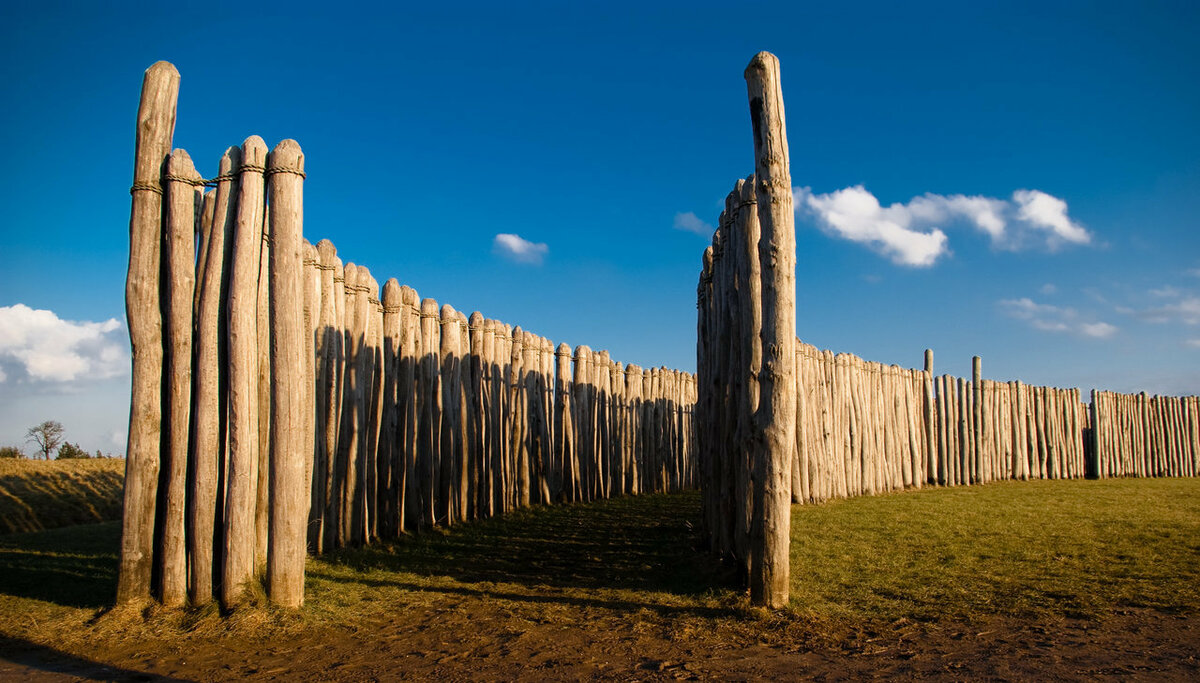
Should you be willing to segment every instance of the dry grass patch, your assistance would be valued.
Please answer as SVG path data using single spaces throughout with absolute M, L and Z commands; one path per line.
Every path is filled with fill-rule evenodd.
M 0 459 L 0 533 L 26 532 L 119 519 L 121 515 L 125 460 L 97 458 L 41 461 L 20 459 Z

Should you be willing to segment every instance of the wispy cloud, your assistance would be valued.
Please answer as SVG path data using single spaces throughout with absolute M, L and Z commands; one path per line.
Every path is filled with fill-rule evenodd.
M 1143 307 L 1125 306 L 1116 306 L 1115 310 L 1121 314 L 1128 315 L 1144 322 L 1156 324 L 1181 323 L 1187 325 L 1200 325 L 1200 295 L 1168 285 L 1160 288 L 1149 290 L 1148 295 L 1155 301 Z
M 515 234 L 502 234 L 495 235 L 493 243 L 493 252 L 502 257 L 517 263 L 535 265 L 541 265 L 549 249 L 546 243 L 536 243 L 526 240 Z
M 674 228 L 698 234 L 702 236 L 709 237 L 713 234 L 714 230 L 713 226 L 701 219 L 693 212 L 682 212 L 676 214 L 674 218 Z
M 819 227 L 829 234 L 863 244 L 901 265 L 926 268 L 950 253 L 949 241 L 943 227 L 965 224 L 987 235 L 993 248 L 1014 251 L 1033 248 L 1054 251 L 1066 244 L 1089 244 L 1092 234 L 1068 217 L 1067 202 L 1038 190 L 1016 190 L 1010 200 L 981 196 L 927 194 L 913 198 L 908 202 L 884 206 L 862 184 L 823 194 L 814 193 L 807 187 L 793 188 L 796 212 L 814 217 Z
M 19 383 L 32 382 L 65 384 L 81 380 L 103 379 L 123 375 L 129 369 L 128 346 L 122 332 L 123 326 L 116 318 L 101 322 L 62 320 L 53 311 L 32 309 L 22 303 L 0 308 L 0 383 Z
M 1184 341 L 1185 345 L 1192 348 L 1200 349 L 1200 338 L 1191 338 Z
M 1057 293 L 1057 288 L 1054 284 L 1050 283 L 1046 283 L 1038 290 L 1044 295 L 1051 295 Z
M 1042 331 L 1060 333 L 1071 333 L 1086 337 L 1097 338 L 1107 338 L 1119 331 L 1118 327 L 1107 322 L 1090 320 L 1071 308 L 1038 303 L 1026 297 L 1016 299 L 999 300 L 998 305 L 1004 314 L 1015 319 L 1022 320 L 1032 328 Z

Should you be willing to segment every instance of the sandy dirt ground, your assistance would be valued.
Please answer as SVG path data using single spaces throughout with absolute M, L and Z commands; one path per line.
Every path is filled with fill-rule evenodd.
M 1116 614 L 1095 622 L 1066 620 L 1049 625 L 1006 619 L 968 625 L 896 623 L 882 629 L 819 635 L 793 620 L 756 638 L 730 620 L 572 598 L 555 617 L 538 624 L 522 613 L 521 600 L 554 601 L 560 597 L 551 590 L 514 599 L 483 594 L 443 595 L 416 608 L 366 620 L 355 628 L 324 629 L 270 642 L 231 638 L 197 639 L 184 648 L 151 642 L 130 642 L 102 651 L 73 655 L 11 639 L 0 643 L 0 679 L 42 681 L 107 680 L 221 681 L 234 679 L 287 681 L 492 680 L 836 680 L 929 678 L 943 680 L 1125 680 L 1197 680 L 1200 676 L 1200 617 L 1139 610 Z

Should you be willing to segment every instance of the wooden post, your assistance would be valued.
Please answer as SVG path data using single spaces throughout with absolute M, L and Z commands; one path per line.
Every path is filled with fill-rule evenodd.
M 317 490 L 323 487 L 324 478 L 315 474 L 324 464 L 323 409 L 319 409 L 318 388 L 319 365 L 323 359 L 319 357 L 323 352 L 323 345 L 319 337 L 321 298 L 321 272 L 319 268 L 319 253 L 314 245 L 302 238 L 303 274 L 302 286 L 304 290 L 303 304 L 305 364 L 304 395 L 304 445 L 305 459 L 304 488 L 308 497 L 308 513 L 306 521 L 306 547 L 315 551 L 319 544 L 320 524 L 315 521 L 314 514 L 319 517 L 323 511 L 321 503 L 323 496 L 317 496 Z
M 441 306 L 439 363 L 441 379 L 441 437 L 440 458 L 438 464 L 440 485 L 436 493 L 440 504 L 437 510 L 438 519 L 448 527 L 457 521 L 457 495 L 456 472 L 461 446 L 457 421 L 459 394 L 461 390 L 460 373 L 458 368 L 459 332 L 457 313 L 448 303 Z
M 402 453 L 402 443 L 400 407 L 400 371 L 403 301 L 399 283 L 394 277 L 385 282 L 382 295 L 384 344 L 383 349 L 383 390 L 382 422 L 378 450 L 378 473 L 377 477 L 378 495 L 378 531 L 383 538 L 394 539 L 400 531 L 399 521 L 402 517 L 400 511 L 403 498 L 404 463 Z
M 422 300 L 420 315 L 421 332 L 420 407 L 417 458 L 421 517 L 418 521 L 419 528 L 425 529 L 437 524 L 436 489 L 440 464 L 441 434 L 440 331 L 437 300 L 427 298 Z
M 163 374 L 163 349 L 160 289 L 163 196 L 160 176 L 172 142 L 180 77 L 173 64 L 160 61 L 151 66 L 145 73 L 137 116 L 135 157 L 130 220 L 130 254 L 126 287 L 126 307 L 132 354 L 132 383 L 124 493 L 124 505 L 116 603 L 134 605 L 149 600 L 154 553 L 153 548 L 161 437 Z
M 270 319 L 270 277 L 269 264 L 271 247 L 271 210 L 269 206 L 264 206 L 257 292 L 257 349 L 258 357 L 257 400 L 259 437 L 255 518 L 256 538 L 254 560 L 255 573 L 261 576 L 266 572 L 267 564 L 269 529 L 271 434 L 271 400 L 272 372 L 270 355 L 272 339 Z
M 344 297 L 340 283 L 335 291 L 336 249 L 328 239 L 317 243 L 321 292 L 318 320 L 318 363 L 316 380 L 317 426 L 318 445 L 320 457 L 315 464 L 313 510 L 310 516 L 314 523 L 313 536 L 310 540 L 315 553 L 322 553 L 330 539 L 330 505 L 334 475 L 333 461 L 335 460 L 338 446 L 338 410 L 341 375 L 338 360 L 342 352 L 343 333 L 337 319 L 337 299 Z
M 470 482 L 470 518 L 481 518 L 487 506 L 483 497 L 487 438 L 485 416 L 486 397 L 485 340 L 487 326 L 481 313 L 475 310 L 468 319 L 469 349 L 469 364 L 464 378 L 469 377 L 470 389 L 468 396 L 469 435 L 470 439 L 468 455 Z
M 185 510 L 187 491 L 186 483 L 191 399 L 191 381 L 193 304 L 195 280 L 195 185 L 200 179 L 187 152 L 177 149 L 169 157 L 166 176 L 166 233 L 164 247 L 166 366 L 165 416 L 167 427 L 163 450 L 163 461 L 166 468 L 160 486 L 160 507 L 163 513 L 159 562 L 163 604 L 169 607 L 182 606 L 186 600 L 186 581 Z
M 242 148 L 236 217 L 232 237 L 228 310 L 229 396 L 228 403 L 228 464 L 224 516 L 223 555 L 220 601 L 227 610 L 238 602 L 249 581 L 253 578 L 256 541 L 255 514 L 258 481 L 259 437 L 257 321 L 259 270 L 263 241 L 264 173 L 267 151 L 265 144 L 257 135 L 245 139 Z
M 213 596 L 214 529 L 216 524 L 218 479 L 225 451 L 225 419 L 227 375 L 226 314 L 229 274 L 227 266 L 236 211 L 235 198 L 239 188 L 232 178 L 241 160 L 241 149 L 232 146 L 223 154 L 219 167 L 219 183 L 216 190 L 202 270 L 197 270 L 195 340 L 193 430 L 191 446 L 191 478 L 189 516 L 189 594 L 192 604 L 199 605 L 210 602 Z
M 270 509 L 268 560 L 268 594 L 271 601 L 283 607 L 298 608 L 304 600 L 304 567 L 309 495 L 304 482 L 305 464 L 311 453 L 305 451 L 304 437 L 306 420 L 304 394 L 306 344 L 302 305 L 302 245 L 304 156 L 295 140 L 284 140 L 274 148 L 268 158 L 268 188 L 272 242 L 269 261 L 272 343 Z
M 795 378 L 795 228 L 785 122 L 778 59 L 766 52 L 756 55 L 745 71 L 754 133 L 757 210 L 761 230 L 760 261 L 762 272 L 762 371 L 759 378 L 760 396 L 757 418 L 763 440 L 755 450 L 756 493 L 751 566 L 751 596 L 753 603 L 775 608 L 787 605 L 789 592 L 790 505 L 790 458 L 794 442 L 796 389 Z
M 415 290 L 407 286 L 401 286 L 401 295 L 403 304 L 402 317 L 400 382 L 402 427 L 403 495 L 402 504 L 398 505 L 399 515 L 398 528 L 402 531 L 413 527 L 420 516 L 418 480 L 419 480 L 417 446 L 418 441 L 420 400 L 418 371 L 421 358 L 420 324 L 421 320 L 420 297 Z
M 982 383 L 981 356 L 972 356 L 972 419 L 973 443 L 972 448 L 974 456 L 973 470 L 972 475 L 973 483 L 981 483 L 991 479 L 985 477 L 987 466 L 986 461 L 989 456 L 984 450 L 985 441 L 983 437 L 984 425 L 983 394 Z

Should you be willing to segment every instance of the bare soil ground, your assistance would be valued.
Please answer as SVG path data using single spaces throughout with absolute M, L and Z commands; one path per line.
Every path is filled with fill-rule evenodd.
M 628 605 L 570 603 L 573 623 L 533 623 L 522 617 L 520 609 L 483 595 L 443 595 L 426 607 L 373 618 L 354 628 L 325 628 L 276 640 L 196 638 L 182 648 L 162 642 L 130 642 L 75 655 L 11 638 L 0 643 L 0 679 L 43 681 L 98 680 L 315 680 L 346 681 L 419 679 L 470 680 L 856 680 L 866 678 L 1101 680 L 1196 680 L 1200 675 L 1200 618 L 1144 611 L 1116 614 L 1096 622 L 1069 620 L 1044 625 L 999 618 L 980 624 L 900 624 L 879 631 L 865 630 L 833 638 L 809 631 L 800 623 L 780 624 L 786 633 L 751 638 L 744 624 L 729 626 L 718 620 L 684 634 L 668 614 L 645 618 Z M 554 600 L 553 590 L 528 596 L 528 600 Z
M 82 527 L 75 541 L 67 529 L 0 539 L 0 680 L 66 681 L 81 680 L 478 680 L 843 680 L 873 678 L 1108 680 L 1200 680 L 1200 611 L 1187 604 L 1157 608 L 1123 605 L 1081 616 L 1052 608 L 1027 616 L 978 610 L 923 619 L 811 614 L 797 608 L 775 613 L 753 609 L 731 585 L 730 574 L 695 549 L 695 496 L 658 496 L 521 512 L 513 516 L 309 561 L 308 604 L 298 615 L 257 607 L 222 617 L 212 609 L 134 614 L 105 613 L 114 581 L 116 524 Z

